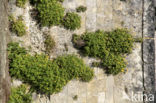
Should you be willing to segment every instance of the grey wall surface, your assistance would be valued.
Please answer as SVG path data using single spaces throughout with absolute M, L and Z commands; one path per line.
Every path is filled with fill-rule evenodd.
M 144 0 L 144 4 L 143 9 L 144 13 L 143 14 L 143 29 L 142 31 L 144 40 L 142 50 L 143 48 L 143 74 L 144 80 L 143 78 L 144 89 L 144 93 L 147 94 L 154 94 L 155 92 L 155 37 L 154 39 L 155 35 L 155 20 L 154 22 L 155 15 L 155 11 L 154 4 L 156 4 L 155 0 Z M 149 103 L 156 103 L 154 102 L 146 102 Z
M 0 0 L 0 103 L 6 103 L 8 99 L 9 95 L 10 88 L 9 83 L 9 79 L 10 81 L 8 73 L 7 60 L 7 54 L 6 50 L 7 46 L 8 30 L 8 21 L 7 16 L 8 18 L 7 11 L 7 0 Z

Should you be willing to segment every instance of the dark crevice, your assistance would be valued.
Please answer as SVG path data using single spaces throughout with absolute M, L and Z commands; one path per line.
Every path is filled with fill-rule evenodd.
M 142 50 L 141 53 L 142 51 L 141 55 L 142 53 L 142 69 L 143 83 L 143 95 L 144 93 L 145 88 L 144 81 L 144 66 L 143 53 L 143 44 L 144 40 L 141 45 L 142 47 L 141 46 Z M 142 0 L 142 38 L 144 38 L 144 0 Z M 143 100 L 145 99 L 144 97 Z M 145 102 L 144 100 L 143 102 Z
M 141 50 L 142 54 L 141 52 L 142 56 L 142 70 L 143 84 L 143 94 L 145 94 L 145 92 L 144 92 L 146 88 L 145 87 L 145 83 L 144 85 L 145 82 L 144 77 L 145 79 L 144 74 L 144 61 L 143 52 L 144 54 L 143 50 L 144 40 L 141 45 Z M 142 38 L 144 38 L 144 10 L 145 12 L 144 7 L 144 0 L 142 0 Z M 145 98 L 143 96 L 143 102 L 145 103 L 145 100 L 144 102 Z

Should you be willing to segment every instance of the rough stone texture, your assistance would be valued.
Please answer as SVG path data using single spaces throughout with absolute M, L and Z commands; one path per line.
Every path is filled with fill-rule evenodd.
M 43 33 L 49 31 L 50 35 L 54 38 L 56 42 L 56 46 L 53 52 L 50 56 L 53 58 L 59 55 L 68 54 L 75 54 L 79 55 L 77 50 L 73 47 L 72 41 L 71 43 L 72 34 L 76 33 L 80 35 L 86 31 L 95 31 L 99 29 L 107 31 L 117 28 L 128 28 L 135 37 L 153 37 L 153 27 L 151 26 L 153 22 L 152 13 L 153 11 L 152 0 L 145 0 L 143 8 L 143 0 L 128 0 L 124 1 L 116 0 L 65 0 L 62 5 L 65 7 L 67 12 L 75 11 L 75 8 L 81 5 L 87 6 L 87 11 L 84 13 L 79 13 L 82 19 L 81 28 L 78 30 L 73 31 L 67 30 L 61 27 L 55 26 L 49 28 L 45 27 L 40 29 L 35 21 L 31 18 L 30 11 L 32 8 L 28 2 L 27 6 L 24 10 L 15 6 L 15 0 L 11 0 L 9 6 L 10 4 L 10 13 L 13 13 L 16 17 L 20 15 L 24 15 L 24 20 L 28 28 L 28 34 L 22 37 L 18 37 L 12 33 L 11 35 L 13 41 L 22 41 L 20 45 L 27 46 L 31 46 L 33 52 L 41 53 L 45 50 L 44 45 L 44 40 Z M 143 101 L 132 101 L 133 94 L 141 94 L 146 87 L 147 92 L 151 91 L 153 84 L 153 70 L 154 68 L 152 63 L 154 63 L 154 41 L 150 39 L 151 40 L 145 40 L 143 44 L 143 51 L 141 43 L 135 43 L 134 48 L 131 54 L 126 57 L 127 63 L 128 61 L 127 68 L 127 72 L 120 74 L 116 76 L 107 76 L 101 68 L 93 68 L 95 73 L 95 77 L 92 81 L 88 83 L 84 83 L 79 81 L 73 80 L 68 83 L 60 93 L 54 94 L 49 97 L 49 98 L 43 95 L 39 95 L 33 92 L 33 103 L 135 103 L 143 103 Z M 94 58 L 82 57 L 86 64 L 90 66 L 93 61 L 97 61 Z M 77 94 L 78 99 L 74 101 L 73 97 Z M 144 23 L 142 24 L 143 20 L 142 19 L 142 14 L 144 14 Z M 15 85 L 19 83 L 15 82 L 14 81 Z
M 6 103 L 8 100 L 10 92 L 10 80 L 8 72 L 7 58 L 7 54 L 6 50 L 7 46 L 8 34 L 9 33 L 8 30 L 8 26 L 7 11 L 7 1 L 5 0 L 0 0 L 0 103 Z
M 27 30 L 27 34 L 21 37 L 17 37 L 16 34 L 12 33 L 11 35 L 12 39 L 12 41 L 19 42 L 20 42 L 20 44 L 28 48 L 31 48 L 31 51 L 36 53 L 40 53 L 44 51 L 45 51 L 44 44 L 44 39 L 45 41 L 43 34 L 45 32 L 47 32 L 47 28 L 43 28 L 42 30 L 39 29 L 39 25 L 37 25 L 36 20 L 35 22 L 31 16 L 31 10 L 33 9 L 32 6 L 31 7 L 29 3 L 27 3 L 25 8 L 24 9 L 20 8 L 15 5 L 16 3 L 16 1 L 15 0 L 11 0 L 9 3 L 9 11 L 17 20 L 18 16 L 23 16 L 24 21 L 27 27 L 26 32 Z
M 152 63 L 152 65 L 155 61 L 154 53 L 155 55 L 154 50 L 155 52 L 154 41 L 153 39 L 145 39 L 143 43 L 143 50 L 144 54 L 143 52 L 143 58 L 144 62 L 148 64 Z
M 145 39 L 143 43 L 143 64 L 144 68 L 143 66 L 144 86 L 144 94 L 150 94 L 154 95 L 155 91 L 155 79 L 154 81 L 155 75 L 155 43 L 153 38 L 154 38 L 155 33 L 154 14 L 155 16 L 154 7 L 154 0 L 145 0 L 144 3 L 144 17 L 143 32 L 143 36 Z M 154 101 L 148 102 L 144 101 L 147 103 L 154 103 Z

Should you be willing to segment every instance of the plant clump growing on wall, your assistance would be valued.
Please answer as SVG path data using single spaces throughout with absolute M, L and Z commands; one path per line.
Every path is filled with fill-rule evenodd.
M 30 84 L 33 90 L 35 90 L 41 93 L 44 93 L 48 95 L 51 94 L 56 93 L 62 90 L 62 89 L 70 80 L 75 79 L 79 79 L 85 82 L 86 82 L 90 81 L 93 77 L 93 70 L 84 64 L 83 60 L 74 55 L 66 55 L 60 56 L 53 60 L 50 60 L 49 57 L 43 54 L 37 54 L 33 56 L 27 53 L 26 49 L 23 48 L 18 45 L 18 43 L 12 43 L 8 44 L 8 51 L 10 63 L 9 65 L 10 67 L 9 72 L 10 70 L 10 75 L 15 78 L 19 79 L 25 82 Z
M 96 57 L 94 58 L 99 58 L 101 59 L 101 63 L 100 63 L 102 67 L 106 70 L 106 73 L 115 75 L 123 71 L 124 71 L 125 67 L 126 67 L 126 63 L 124 59 L 123 54 L 127 53 L 127 54 L 131 52 L 132 50 L 134 39 L 130 33 L 125 29 L 117 29 L 110 32 L 99 31 L 88 33 L 83 33 L 85 34 L 81 36 L 75 35 L 73 35 L 73 40 L 72 38 L 75 47 L 79 49 L 85 56 Z
M 24 8 L 27 1 L 28 0 L 16 0 L 16 5 L 19 7 Z
M 36 4 L 36 8 L 39 14 L 38 17 L 39 21 L 42 27 L 43 26 L 47 26 L 60 25 L 62 18 L 63 20 L 64 14 L 64 9 L 60 3 L 54 0 L 53 1 L 43 0 Z
M 108 32 L 107 38 L 109 38 L 105 41 L 107 41 L 107 50 L 116 54 L 121 54 L 122 52 L 122 54 L 126 53 L 130 53 L 132 50 L 134 39 L 130 33 L 125 29 L 118 29 L 111 32 Z
M 14 88 L 16 87 L 11 88 L 11 95 L 10 95 L 8 103 L 31 103 L 32 99 L 32 94 L 28 92 L 27 91 L 27 86 L 23 84 L 21 86 Z
M 65 1 L 63 0 L 57 0 L 62 3 Z
M 26 34 L 26 26 L 24 22 L 23 23 L 23 19 L 22 16 L 19 16 L 18 19 L 16 19 L 12 16 L 9 17 L 10 25 L 10 30 L 15 33 L 16 33 L 17 36 L 22 36 Z
M 61 3 L 65 0 L 30 0 L 30 2 L 32 5 L 36 5 L 40 3 L 46 3 L 56 1 L 57 2 L 61 2 Z
M 62 2 L 64 1 L 62 0 L 31 0 L 31 5 L 32 3 L 35 7 L 38 15 L 34 18 L 38 18 L 37 19 L 41 26 L 59 26 L 63 25 L 66 29 L 72 30 L 79 29 L 81 25 L 81 17 L 77 14 L 73 12 L 72 13 L 68 13 L 64 14 L 64 9 L 61 3 Z M 78 11 L 82 12 L 80 11 L 85 11 L 86 8 L 82 6 L 83 7 L 79 7 L 78 10 Z
M 101 64 L 104 68 L 105 69 L 107 74 L 111 74 L 115 75 L 121 72 L 125 72 L 124 71 L 126 67 L 126 62 L 123 56 L 122 55 L 118 55 L 111 53 L 109 55 L 105 57 Z
M 71 12 L 73 13 L 67 13 L 64 18 L 62 24 L 63 22 L 63 26 L 67 29 L 73 30 L 78 29 L 81 27 L 81 18 L 78 14 Z
M 89 82 L 93 77 L 93 70 L 91 70 L 87 65 L 86 67 L 82 59 L 79 58 L 74 55 L 65 55 L 63 56 L 58 57 L 54 60 L 54 64 L 55 63 L 60 67 L 58 68 L 62 69 L 63 78 L 66 78 L 67 80 L 71 80 L 75 78 L 78 78 L 83 81 Z
M 81 36 L 81 38 L 84 42 L 85 43 L 84 46 L 81 47 L 81 49 L 84 55 L 92 57 L 97 57 L 102 58 L 109 53 L 107 53 L 108 51 L 106 49 L 106 38 L 107 40 L 106 33 L 104 36 L 104 32 L 100 31 L 101 32 L 89 33 L 85 33 L 85 34 Z
M 45 42 L 44 42 L 46 50 L 46 54 L 47 52 L 49 54 L 55 46 L 55 42 L 53 38 L 49 35 L 47 34 L 45 37 Z
M 85 12 L 87 9 L 87 7 L 80 5 L 82 6 L 77 7 L 76 10 L 78 12 Z

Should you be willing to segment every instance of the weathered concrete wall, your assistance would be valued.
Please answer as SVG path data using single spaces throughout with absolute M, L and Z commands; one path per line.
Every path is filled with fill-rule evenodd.
M 9 96 L 10 88 L 9 83 L 10 85 L 9 81 L 10 82 L 8 71 L 7 60 L 7 54 L 6 50 L 7 46 L 8 32 L 8 21 L 7 16 L 8 18 L 7 11 L 7 0 L 0 0 L 0 103 L 7 103 L 8 98 Z
M 49 31 L 56 41 L 56 47 L 54 51 L 51 55 L 51 57 L 55 57 L 66 53 L 69 54 L 73 53 L 78 55 L 77 50 L 73 46 L 71 39 L 73 33 L 81 34 L 86 31 L 94 31 L 100 29 L 105 31 L 110 30 L 117 28 L 128 28 L 135 37 L 154 37 L 153 30 L 153 6 L 153 0 L 128 0 L 124 1 L 118 0 L 65 0 L 63 4 L 67 11 L 75 11 L 75 8 L 81 5 L 87 6 L 87 11 L 84 13 L 79 13 L 82 19 L 81 27 L 79 30 L 71 31 L 65 29 L 60 27 L 54 26 L 49 29 L 45 27 L 40 30 L 36 24 L 36 22 L 31 18 L 30 11 L 32 8 L 28 3 L 25 9 L 19 8 L 15 6 L 15 0 L 10 0 L 10 13 L 16 16 L 23 15 L 25 21 L 28 28 L 28 34 L 22 37 L 17 37 L 14 33 L 11 34 L 13 41 L 20 41 L 22 45 L 27 46 L 32 46 L 32 52 L 37 52 L 39 53 L 44 51 L 44 46 L 43 41 L 44 43 L 43 32 Z M 87 83 L 80 82 L 75 80 L 71 81 L 64 87 L 63 91 L 57 94 L 51 95 L 49 99 L 47 97 L 35 94 L 33 94 L 34 103 L 144 103 L 138 98 L 133 100 L 132 96 L 136 94 L 141 95 L 145 90 L 145 93 L 152 93 L 154 85 L 154 80 L 153 82 L 154 76 L 154 70 L 155 68 L 153 64 L 154 62 L 154 41 L 150 39 L 149 40 L 145 40 L 143 44 L 139 43 L 135 43 L 134 48 L 131 54 L 126 57 L 128 64 L 126 73 L 122 73 L 116 76 L 107 76 L 101 68 L 93 68 L 95 73 L 95 78 L 91 82 Z M 82 57 L 87 65 L 91 65 L 91 64 L 95 59 L 87 57 Z M 77 100 L 72 100 L 75 95 L 79 96 Z M 67 52 L 64 44 L 66 44 L 68 48 Z

